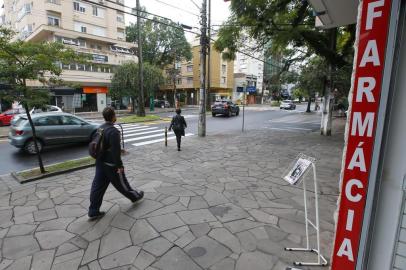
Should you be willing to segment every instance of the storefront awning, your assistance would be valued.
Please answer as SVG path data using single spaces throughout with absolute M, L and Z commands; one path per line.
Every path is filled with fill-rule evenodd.
M 108 88 L 103 86 L 85 86 L 87 87 L 83 87 L 83 93 L 86 94 L 93 94 L 102 93 L 107 94 L 108 92 Z
M 309 0 L 309 2 L 312 6 L 317 17 L 316 20 L 316 26 L 323 28 L 332 28 L 351 24 L 355 24 L 357 19 L 359 0 Z

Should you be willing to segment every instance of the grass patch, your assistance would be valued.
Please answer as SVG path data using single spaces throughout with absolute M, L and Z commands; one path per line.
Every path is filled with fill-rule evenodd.
M 94 159 L 90 157 L 86 157 L 86 158 L 77 159 L 75 160 L 71 160 L 47 166 L 45 166 L 45 169 L 47 173 L 52 173 L 60 171 L 63 171 L 71 169 L 88 165 L 91 165 L 95 163 Z M 39 167 L 34 169 L 23 171 L 17 173 L 17 176 L 27 179 L 27 178 L 31 178 L 43 175 L 40 171 Z
M 118 123 L 129 123 L 144 122 L 160 120 L 160 117 L 156 115 L 147 115 L 144 117 L 137 116 L 135 115 L 130 115 L 132 116 L 119 117 L 117 120 Z

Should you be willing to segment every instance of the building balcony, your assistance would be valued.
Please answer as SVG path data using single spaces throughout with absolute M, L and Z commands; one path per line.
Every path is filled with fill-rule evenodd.
M 50 11 L 59 12 L 57 13 L 62 13 L 63 10 L 62 9 L 61 0 L 45 0 L 45 10 Z

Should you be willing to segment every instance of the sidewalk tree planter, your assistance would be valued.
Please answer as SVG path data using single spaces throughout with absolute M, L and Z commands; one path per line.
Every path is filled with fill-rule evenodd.
M 23 106 L 26 112 L 27 118 L 30 124 L 33 136 L 33 139 L 37 153 L 40 172 L 45 173 L 43 162 L 38 147 L 35 129 L 29 112 L 32 107 L 41 107 L 49 102 L 49 92 L 45 90 L 37 89 L 27 86 L 27 81 L 39 81 L 45 86 L 59 85 L 63 82 L 58 78 L 62 72 L 60 65 L 55 63 L 68 64 L 74 62 L 85 62 L 86 57 L 78 54 L 71 49 L 65 47 L 62 43 L 54 42 L 44 42 L 40 43 L 26 42 L 19 40 L 14 40 L 16 32 L 4 27 L 0 27 L 0 81 L 7 83 L 8 89 L 0 91 L 0 98 L 11 102 L 17 102 Z

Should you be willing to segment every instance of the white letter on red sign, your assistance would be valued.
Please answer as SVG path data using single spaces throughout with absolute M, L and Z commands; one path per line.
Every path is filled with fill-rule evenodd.
M 352 187 L 355 186 L 359 188 L 359 189 L 363 188 L 363 185 L 361 181 L 357 179 L 352 179 L 348 181 L 345 188 L 345 194 L 348 200 L 352 202 L 358 202 L 362 199 L 362 195 L 359 194 L 359 193 L 354 196 L 353 194 L 352 196 Z
M 354 261 L 352 247 L 351 242 L 349 239 L 345 238 L 344 239 L 340 247 L 340 248 L 337 253 L 337 256 L 342 257 L 343 255 L 348 257 L 348 258 L 350 261 Z
M 348 167 L 348 169 L 352 170 L 356 167 L 358 167 L 362 172 L 366 172 L 366 168 L 365 159 L 364 155 L 363 148 L 361 147 L 363 143 L 361 142 L 355 150 Z
M 366 30 L 368 30 L 372 29 L 373 25 L 373 22 L 374 18 L 381 17 L 382 15 L 382 11 L 375 12 L 375 8 L 380 7 L 384 5 L 384 0 L 379 0 L 381 1 L 377 1 L 369 3 L 368 4 L 367 16 L 366 23 Z
M 374 119 L 375 113 L 371 112 L 366 113 L 366 115 L 364 121 L 362 121 L 362 117 L 361 112 L 354 112 L 353 115 L 352 127 L 351 134 L 353 136 L 357 135 L 357 130 L 359 136 L 364 136 L 365 131 L 367 130 L 367 137 L 371 137 L 372 135 Z
M 352 231 L 353 222 L 354 216 L 354 210 L 350 210 L 352 209 L 348 210 L 347 216 L 346 229 L 348 231 Z
M 365 94 L 366 97 L 368 102 L 375 102 L 374 95 L 373 97 L 372 90 L 375 88 L 376 82 L 375 78 L 371 77 L 360 77 L 358 80 L 358 89 L 356 97 L 356 102 L 362 102 L 363 95 Z
M 365 67 L 368 62 L 374 63 L 372 64 L 375 66 L 379 66 L 380 64 L 379 56 L 377 46 L 376 40 L 369 40 L 367 45 L 366 47 L 360 63 L 360 67 Z

